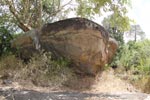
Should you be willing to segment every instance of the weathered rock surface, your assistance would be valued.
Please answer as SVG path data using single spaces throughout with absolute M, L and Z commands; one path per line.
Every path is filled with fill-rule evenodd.
M 31 53 L 35 50 L 35 47 L 39 48 L 41 45 L 41 48 L 47 51 L 51 51 L 55 56 L 56 57 L 61 57 L 59 56 L 65 57 L 71 60 L 76 67 L 77 65 L 81 72 L 86 73 L 94 74 L 100 70 L 107 63 L 108 63 L 113 56 L 116 50 L 117 46 L 117 44 L 115 40 L 109 38 L 109 34 L 107 32 L 103 27 L 98 24 L 94 23 L 94 22 L 87 19 L 81 18 L 70 18 L 72 19 L 68 19 L 49 24 L 45 24 L 40 30 L 33 32 L 32 31 L 32 35 L 25 35 L 24 39 L 19 39 L 13 43 L 16 45 L 13 47 L 20 45 L 22 49 L 22 55 L 24 51 L 26 56 L 27 55 L 29 54 L 25 53 L 29 51 Z M 35 44 L 35 46 L 34 48 L 33 44 Z M 23 47 L 27 48 L 29 49 L 23 49 L 25 48 Z M 26 41 L 29 40 L 28 42 Z
M 111 61 L 114 55 L 117 50 L 118 46 L 118 44 L 116 40 L 112 38 L 109 38 L 108 49 L 108 62 L 112 62 Z

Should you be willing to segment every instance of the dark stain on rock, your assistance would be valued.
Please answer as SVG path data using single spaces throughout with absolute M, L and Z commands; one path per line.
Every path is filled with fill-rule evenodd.
M 67 28 L 71 28 L 72 27 L 76 30 L 83 29 L 87 29 L 87 28 L 100 31 L 102 34 L 104 38 L 108 38 L 109 37 L 109 33 L 100 25 L 92 21 L 85 18 L 81 18 L 77 17 L 76 18 L 72 18 L 64 20 L 59 21 L 52 23 L 45 24 L 42 28 L 42 34 L 49 32 L 56 32 L 67 29 Z

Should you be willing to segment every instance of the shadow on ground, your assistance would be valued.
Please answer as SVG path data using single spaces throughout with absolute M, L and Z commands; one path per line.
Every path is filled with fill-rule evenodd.
M 134 93 L 130 94 L 132 93 L 112 94 L 101 93 L 97 94 L 88 93 L 74 92 L 52 92 L 46 93 L 33 91 L 25 90 L 20 90 L 22 91 L 11 89 L 7 89 L 9 90 L 0 90 L 0 97 L 2 98 L 3 95 L 3 99 L 1 100 L 148 100 L 150 99 L 146 99 L 150 97 L 150 95 L 139 93 Z M 96 97 L 98 99 L 95 99 Z M 94 99 L 92 99 L 93 97 Z

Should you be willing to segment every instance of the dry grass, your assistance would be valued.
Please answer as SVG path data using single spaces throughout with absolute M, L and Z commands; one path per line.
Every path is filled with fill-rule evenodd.
M 0 75 L 2 80 L 8 79 L 8 78 L 14 81 L 15 82 L 19 82 L 20 85 L 28 87 L 30 87 L 26 85 L 34 85 L 40 87 L 49 87 L 49 88 L 53 87 L 53 89 L 55 88 L 59 88 L 69 90 L 78 90 L 83 91 L 89 89 L 93 83 L 95 79 L 93 76 L 82 75 L 78 75 L 74 72 L 73 68 L 69 66 L 69 61 L 62 59 L 55 61 L 57 60 L 52 60 L 51 55 L 50 53 L 42 53 L 37 55 L 35 55 L 32 58 L 27 64 L 24 63 L 19 59 L 12 55 L 5 57 L 4 58 L 0 60 L 1 67 L 0 68 Z M 5 77 L 6 76 L 8 77 Z
M 143 76 L 143 77 L 133 82 L 132 82 L 134 86 L 141 90 L 142 92 L 146 93 L 150 93 L 150 76 Z
M 96 92 L 100 93 L 98 92 L 113 93 L 119 92 L 117 93 L 122 92 L 135 92 L 136 90 L 133 86 L 126 81 L 121 79 L 115 75 L 115 73 L 113 69 L 109 68 L 109 69 L 105 71 L 98 75 L 95 82 L 92 87 L 92 91 L 95 93 Z
M 126 81 L 130 80 L 134 80 L 133 83 L 137 88 L 142 90 L 147 93 L 150 93 L 150 77 L 138 78 L 130 74 L 133 74 L 131 73 L 130 73 L 119 71 L 118 72 L 113 70 L 114 69 L 109 68 L 98 75 L 96 77 L 84 75 L 78 75 L 74 73 L 73 69 L 69 67 L 69 62 L 63 59 L 59 60 L 60 61 L 52 60 L 51 58 L 51 54 L 49 53 L 42 53 L 37 55 L 37 54 L 33 57 L 32 58 L 29 63 L 25 64 L 19 59 L 12 55 L 7 56 L 2 59 L 0 59 L 0 78 L 1 80 L 10 79 L 16 82 L 20 82 L 22 84 L 20 85 L 25 85 L 28 87 L 30 87 L 26 85 L 30 85 L 32 88 L 32 85 L 36 86 L 45 87 L 49 87 L 49 88 L 53 87 L 53 89 L 60 87 L 61 87 L 61 89 L 77 90 L 82 91 L 88 91 L 96 93 L 97 92 L 107 92 L 111 93 L 122 92 L 133 92 L 137 90 L 131 85 Z M 116 76 L 116 73 L 118 73 L 126 76 Z
M 147 79 L 147 81 L 144 88 L 144 92 L 149 93 L 150 93 L 150 75 Z
M 34 55 L 28 64 L 24 64 L 21 60 L 17 58 L 13 55 L 7 56 L 0 60 L 0 75 L 2 80 L 2 78 L 5 79 L 5 78 L 7 79 L 8 77 L 12 79 L 15 81 L 23 81 L 21 80 L 31 81 L 34 85 L 41 86 L 59 86 L 63 84 L 64 82 L 73 77 L 73 73 L 72 69 L 68 67 L 69 62 L 63 59 L 59 60 L 52 60 L 51 58 L 51 54 L 49 53 L 40 53 L 42 54 L 38 54 Z M 6 75 L 7 77 L 5 77 Z
M 148 74 L 144 73 L 141 71 L 135 69 L 131 69 L 127 71 L 126 71 L 122 69 L 120 69 L 118 68 L 116 72 L 115 72 L 117 76 L 123 80 L 129 81 L 127 82 L 130 83 L 138 90 L 145 93 L 150 93 L 150 76 Z
M 10 56 L 5 56 L 1 57 L 0 62 L 0 71 L 5 70 L 12 70 L 13 69 L 14 70 L 19 69 L 23 67 L 23 64 L 21 60 L 15 57 L 15 55 L 8 55 Z

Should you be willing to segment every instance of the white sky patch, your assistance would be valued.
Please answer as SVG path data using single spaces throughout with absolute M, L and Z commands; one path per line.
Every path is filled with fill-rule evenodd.
M 131 0 L 132 2 L 132 9 L 130 10 L 128 16 L 129 14 L 129 17 L 133 18 L 136 22 L 137 25 L 138 23 L 146 34 L 146 38 L 150 38 L 150 29 L 149 25 L 150 21 L 150 10 L 149 12 L 150 8 L 150 0 Z

